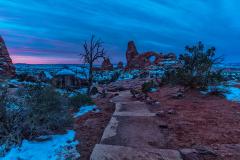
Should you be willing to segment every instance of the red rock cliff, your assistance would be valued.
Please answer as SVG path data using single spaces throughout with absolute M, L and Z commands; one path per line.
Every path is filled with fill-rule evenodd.
M 0 78 L 7 78 L 15 76 L 15 67 L 13 65 L 12 60 L 9 55 L 9 53 L 7 49 L 6 45 L 2 37 L 0 35 Z

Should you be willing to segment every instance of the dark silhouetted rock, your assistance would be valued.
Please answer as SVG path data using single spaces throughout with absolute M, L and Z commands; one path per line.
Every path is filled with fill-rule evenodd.
M 16 73 L 15 71 L 15 67 L 13 65 L 12 60 L 9 55 L 9 53 L 6 46 L 4 41 L 2 37 L 0 35 L 0 78 L 9 78 L 14 77 Z
M 109 58 L 104 58 L 103 63 L 102 61 L 101 69 L 104 70 L 113 70 L 113 65 L 110 60 Z
M 120 61 L 117 66 L 118 69 L 123 69 L 124 68 L 123 64 L 124 63 Z

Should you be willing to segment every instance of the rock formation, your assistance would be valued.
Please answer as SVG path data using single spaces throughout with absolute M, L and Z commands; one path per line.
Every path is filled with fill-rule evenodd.
M 12 60 L 9 55 L 9 53 L 6 46 L 4 41 L 2 37 L 0 35 L 0 78 L 9 78 L 15 76 L 15 67 L 13 65 Z
M 52 85 L 58 88 L 67 89 L 74 89 L 79 88 L 82 84 L 81 78 L 80 80 L 73 71 L 69 69 L 64 69 L 59 71 L 56 74 L 51 80 Z
M 133 59 L 138 56 L 138 54 L 134 41 L 130 41 L 129 43 L 128 41 L 128 47 L 126 53 L 126 55 L 127 63 L 130 64 L 132 60 Z
M 142 54 L 138 54 L 136 47 L 133 41 L 131 41 L 128 43 L 128 47 L 126 53 L 127 64 L 126 69 L 140 69 L 153 65 L 158 65 L 160 66 L 172 61 L 176 61 L 176 56 L 174 53 L 166 54 L 159 54 L 155 52 L 147 52 Z
M 109 58 L 104 58 L 104 59 L 101 66 L 101 70 L 113 70 L 113 65 L 110 60 Z
M 123 69 L 124 68 L 123 64 L 124 63 L 120 61 L 117 65 L 118 70 L 119 69 Z

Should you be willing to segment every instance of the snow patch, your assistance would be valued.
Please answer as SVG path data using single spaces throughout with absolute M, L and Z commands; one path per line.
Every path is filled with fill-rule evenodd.
M 201 93 L 205 95 L 209 93 L 209 92 L 215 88 L 222 90 L 224 93 L 225 98 L 230 101 L 239 102 L 240 102 L 240 88 L 235 87 L 233 86 L 240 83 L 237 83 L 233 81 L 229 81 L 227 84 L 227 85 L 211 86 L 209 86 L 207 91 L 201 91 Z
M 48 79 L 52 79 L 53 77 L 49 72 L 45 71 L 44 72 L 44 73 Z
M 76 118 L 85 114 L 92 111 L 98 112 L 100 110 L 96 108 L 98 107 L 95 105 L 87 105 L 85 106 L 81 106 L 78 112 L 74 114 L 74 118 Z
M 79 159 L 80 155 L 77 151 L 76 148 L 77 143 L 78 145 L 78 141 L 74 140 L 75 134 L 74 130 L 69 130 L 66 134 L 62 135 L 55 135 L 49 136 L 50 140 L 39 142 L 24 140 L 21 146 L 21 147 L 12 148 L 3 159 L 4 160 L 19 160 L 17 159 L 26 160 L 61 160 L 70 159 L 72 160 Z
M 236 87 L 229 87 L 227 88 L 228 92 L 226 93 L 225 94 L 226 98 L 229 100 L 237 102 L 240 102 L 240 89 Z
M 66 69 L 64 69 L 58 72 L 57 73 L 56 75 L 65 75 L 74 76 L 75 74 L 72 70 Z

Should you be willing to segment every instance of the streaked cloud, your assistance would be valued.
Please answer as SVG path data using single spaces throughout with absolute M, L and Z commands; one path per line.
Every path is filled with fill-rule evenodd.
M 209 0 L 211 1 L 199 0 L 192 1 L 186 0 L 178 0 L 174 1 L 164 0 L 115 0 L 93 0 L 89 1 L 83 0 L 76 0 L 72 1 L 66 0 L 0 0 L 0 33 L 5 39 L 11 53 L 14 57 L 16 62 L 21 62 L 26 55 L 28 62 L 33 61 L 30 57 L 34 58 L 34 64 L 37 58 L 43 63 L 54 62 L 54 57 L 57 62 L 78 63 L 79 53 L 82 51 L 81 44 L 93 34 L 103 39 L 109 56 L 116 62 L 120 59 L 124 61 L 126 48 L 128 40 L 135 40 L 139 51 L 142 52 L 150 50 L 162 52 L 170 52 L 183 53 L 185 45 L 195 43 L 200 40 L 204 42 L 209 46 L 216 46 L 219 55 L 226 55 L 227 61 L 240 62 L 240 38 L 240 22 L 239 20 L 240 14 L 239 10 L 240 4 L 239 0 Z

